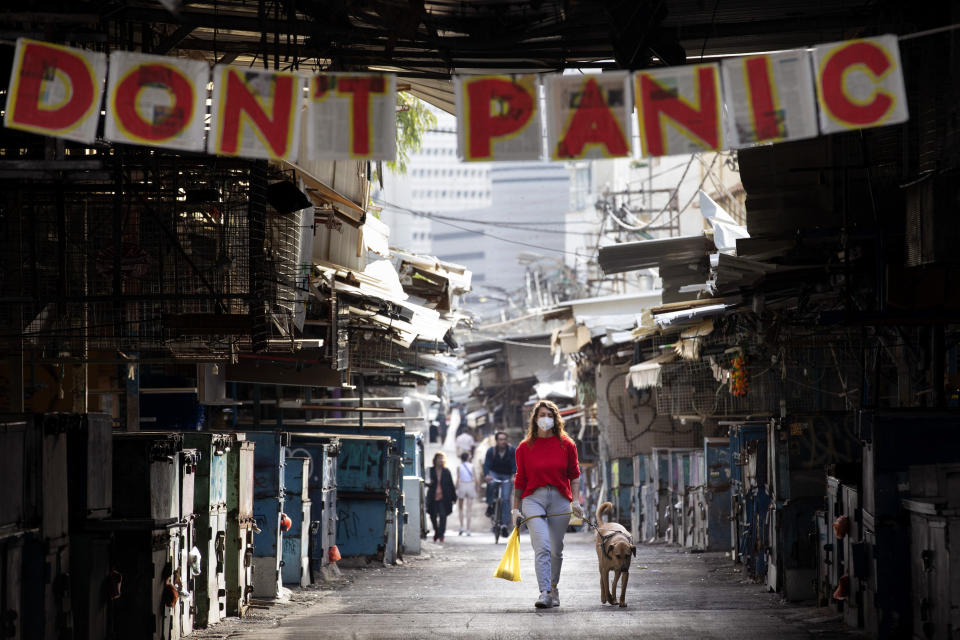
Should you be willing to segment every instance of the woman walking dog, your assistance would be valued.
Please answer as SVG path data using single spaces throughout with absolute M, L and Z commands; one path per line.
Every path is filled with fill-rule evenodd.
M 516 450 L 517 469 L 512 514 L 514 521 L 525 517 L 535 555 L 535 566 L 540 595 L 535 604 L 536 608 L 559 607 L 558 584 L 562 562 L 563 539 L 572 513 L 578 517 L 583 518 L 583 510 L 579 503 L 579 483 L 570 483 L 581 476 L 576 445 L 566 434 L 563 421 L 555 404 L 549 401 L 539 401 L 530 416 L 528 434 Z

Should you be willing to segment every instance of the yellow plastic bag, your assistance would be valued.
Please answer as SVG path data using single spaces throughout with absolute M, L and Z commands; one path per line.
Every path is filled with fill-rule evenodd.
M 519 532 L 518 528 L 514 528 L 512 533 L 508 539 L 504 555 L 493 577 L 504 579 L 510 581 L 521 581 L 520 569 L 519 546 Z

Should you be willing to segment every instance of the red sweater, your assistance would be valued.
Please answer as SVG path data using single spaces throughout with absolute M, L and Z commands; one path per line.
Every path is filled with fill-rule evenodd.
M 524 440 L 516 449 L 517 470 L 514 489 L 522 491 L 521 498 L 526 497 L 542 486 L 552 485 L 561 491 L 568 500 L 572 500 L 570 480 L 578 478 L 580 474 L 576 444 L 568 437 L 551 436 L 546 438 L 538 438 L 532 442 Z

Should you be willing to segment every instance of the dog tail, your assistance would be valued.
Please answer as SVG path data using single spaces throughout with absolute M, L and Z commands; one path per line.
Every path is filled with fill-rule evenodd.
M 612 512 L 613 506 L 611 502 L 608 501 L 601 504 L 598 508 L 596 512 L 596 520 L 599 525 L 602 519 L 602 514 L 606 512 Z

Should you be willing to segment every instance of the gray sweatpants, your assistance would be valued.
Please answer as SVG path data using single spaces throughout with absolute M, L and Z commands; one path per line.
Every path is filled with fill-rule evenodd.
M 526 521 L 535 556 L 535 567 L 540 591 L 551 590 L 552 585 L 558 585 L 562 562 L 563 538 L 570 521 L 570 515 L 545 518 L 535 518 Z M 522 500 L 521 511 L 525 518 L 536 515 L 566 513 L 570 512 L 570 502 L 555 486 L 546 486 L 536 489 L 533 493 Z

